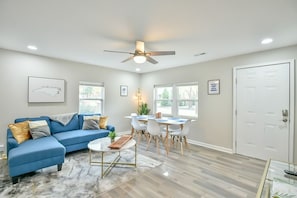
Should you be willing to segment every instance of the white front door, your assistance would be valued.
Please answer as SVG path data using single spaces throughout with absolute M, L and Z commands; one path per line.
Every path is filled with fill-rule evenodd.
M 294 111 L 291 106 L 290 100 L 294 97 L 294 93 L 289 93 L 293 90 L 291 86 L 294 86 L 291 80 L 292 77 L 290 73 L 293 67 L 290 66 L 291 62 L 281 62 L 281 63 L 244 67 L 239 67 L 234 70 L 234 75 L 236 76 L 234 93 L 235 103 L 235 140 L 235 152 L 244 155 L 266 160 L 270 158 L 273 159 L 285 161 L 289 161 L 293 153 L 288 153 L 293 143 L 290 139 L 293 135 L 293 130 L 291 131 L 294 120 L 292 120 Z

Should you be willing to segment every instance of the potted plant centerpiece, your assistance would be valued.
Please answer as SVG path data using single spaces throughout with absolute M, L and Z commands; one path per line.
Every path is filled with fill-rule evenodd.
M 148 107 L 147 103 L 142 103 L 139 107 L 139 108 L 138 112 L 139 110 L 138 114 L 141 115 L 148 115 L 150 111 L 150 109 Z
M 116 133 L 114 130 L 108 133 L 110 134 L 108 136 L 110 137 L 111 141 L 111 143 L 115 141 Z

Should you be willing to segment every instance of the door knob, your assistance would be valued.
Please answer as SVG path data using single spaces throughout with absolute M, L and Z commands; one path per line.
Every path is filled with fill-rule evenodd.
M 288 120 L 288 110 L 287 109 L 283 109 L 282 111 L 282 115 L 283 117 L 282 121 L 286 123 Z

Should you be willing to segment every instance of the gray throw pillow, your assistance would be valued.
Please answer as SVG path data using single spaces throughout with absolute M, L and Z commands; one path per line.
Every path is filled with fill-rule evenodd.
M 87 130 L 98 130 L 100 129 L 97 121 L 92 119 L 86 119 L 88 120 L 84 120 L 84 121 L 82 129 Z
M 49 127 L 46 121 L 44 120 L 40 120 L 38 121 L 29 121 L 30 132 L 33 139 L 36 139 L 48 136 L 52 135 L 50 133 L 50 131 Z

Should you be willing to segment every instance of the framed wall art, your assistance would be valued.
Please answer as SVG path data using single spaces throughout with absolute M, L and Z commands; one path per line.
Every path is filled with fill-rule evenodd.
M 128 86 L 126 85 L 120 85 L 120 96 L 128 96 Z
M 45 78 L 41 77 L 33 77 L 29 76 L 28 79 L 28 101 L 29 103 L 40 102 L 64 102 L 65 90 L 65 81 L 62 79 Z
M 217 80 L 209 80 L 208 83 L 208 94 L 211 95 L 219 95 L 220 93 L 220 80 L 216 79 Z

